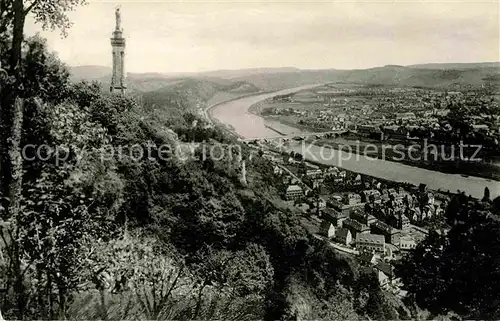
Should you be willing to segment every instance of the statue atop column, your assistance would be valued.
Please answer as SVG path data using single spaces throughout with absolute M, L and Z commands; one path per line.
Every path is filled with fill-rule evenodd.
M 113 72 L 111 82 L 110 91 L 113 92 L 119 91 L 123 94 L 126 88 L 125 77 L 125 50 L 126 40 L 123 36 L 123 31 L 121 28 L 121 16 L 120 7 L 118 6 L 115 11 L 116 23 L 116 28 L 112 35 L 111 39 L 113 66 Z
M 120 8 L 119 6 L 116 10 L 115 14 L 116 18 L 116 30 L 120 31 L 121 29 L 121 17 Z

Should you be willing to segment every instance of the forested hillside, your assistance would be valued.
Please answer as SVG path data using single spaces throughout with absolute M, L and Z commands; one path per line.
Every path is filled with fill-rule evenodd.
M 194 102 L 210 100 L 213 89 L 198 82 L 185 83 L 171 91 L 163 91 L 141 105 L 130 98 L 104 94 L 99 83 L 71 83 L 66 67 L 48 51 L 42 38 L 31 38 L 24 42 L 19 78 L 8 83 L 1 93 L 4 116 L 20 111 L 12 107 L 22 103 L 22 123 L 4 122 L 18 117 L 3 117 L 3 137 L 20 138 L 19 145 L 8 144 L 12 141 L 1 141 L 11 152 L 30 145 L 21 161 L 20 177 L 12 175 L 13 154 L 4 152 L 2 156 L 9 172 L 3 173 L 1 217 L 2 259 L 0 269 L 2 276 L 1 313 L 8 319 L 234 319 L 242 320 L 292 318 L 338 319 L 351 318 L 392 318 L 398 315 L 382 301 L 378 285 L 367 287 L 351 262 L 312 238 L 301 225 L 297 215 L 276 198 L 282 183 L 269 181 L 273 171 L 270 163 L 259 158 L 247 161 L 248 180 L 242 183 L 239 157 L 230 157 L 229 150 L 241 150 L 242 157 L 248 156 L 248 151 L 218 129 L 208 126 L 190 111 L 195 110 Z M 226 151 L 225 157 L 202 157 L 204 151 L 215 145 Z M 9 135 L 9 127 L 22 129 L 15 136 Z M 353 291 L 369 300 L 354 300 Z M 21 183 L 15 191 L 12 182 Z
M 130 96 L 107 94 L 105 83 L 71 82 L 69 69 L 53 54 L 48 51 L 46 42 L 38 37 L 23 39 L 26 14 L 32 13 L 37 23 L 71 32 L 67 12 L 83 4 L 84 0 L 2 1 L 0 25 L 1 78 L 0 107 L 0 319 L 38 320 L 291 320 L 411 319 L 418 315 L 391 300 L 387 292 L 381 291 L 375 275 L 360 268 L 356 260 L 339 254 L 330 246 L 312 236 L 296 211 L 278 199 L 285 183 L 273 174 L 274 168 L 268 160 L 251 154 L 250 149 L 197 115 L 200 106 L 205 106 L 225 95 L 244 95 L 258 90 L 294 85 L 303 81 L 329 79 L 329 72 L 310 72 L 305 79 L 291 72 L 289 77 L 268 74 L 265 87 L 251 81 L 183 78 L 178 80 L 141 78 L 148 92 L 140 96 L 133 88 Z M 461 195 L 452 201 L 447 216 L 453 226 L 448 236 L 431 236 L 402 262 L 398 271 L 410 292 L 408 306 L 418 303 L 435 315 L 453 310 L 470 318 L 498 319 L 498 264 L 499 250 L 498 199 L 492 202 L 486 192 L 482 212 L 469 208 L 469 201 Z M 373 70 L 371 81 L 398 79 L 384 74 Z M 450 296 L 458 292 L 460 300 L 453 303 Z M 396 67 L 387 67 L 393 72 L 405 74 Z M 242 169 L 244 159 L 246 166 L 245 178 Z
M 259 92 L 259 89 L 254 86 L 244 82 L 239 82 L 217 83 L 212 80 L 188 79 L 179 80 L 171 85 L 160 88 L 156 90 L 149 91 L 138 94 L 141 98 L 145 106 L 156 108 L 153 106 L 161 106 L 165 105 L 174 106 L 179 110 L 183 112 L 189 111 L 196 113 L 200 109 L 223 100 Z

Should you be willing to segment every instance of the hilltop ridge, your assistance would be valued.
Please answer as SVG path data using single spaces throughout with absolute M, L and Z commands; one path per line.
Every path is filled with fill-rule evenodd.
M 235 70 L 223 70 L 195 73 L 174 73 L 170 74 L 154 73 L 129 73 L 127 80 L 130 89 L 145 92 L 155 90 L 190 79 L 194 79 L 211 82 L 217 84 L 229 85 L 233 83 L 245 83 L 260 90 L 276 90 L 310 84 L 328 82 L 346 82 L 351 83 L 427 87 L 454 88 L 462 86 L 480 86 L 490 83 L 497 84 L 499 80 L 500 62 L 486 62 L 484 63 L 467 63 L 425 64 L 405 66 L 391 65 L 366 69 L 342 70 L 338 69 L 306 70 L 291 67 L 279 68 L 262 68 Z M 109 81 L 111 69 L 106 67 L 92 66 L 71 67 L 72 81 L 85 80 L 98 80 L 105 84 Z
M 406 66 L 410 68 L 429 69 L 454 69 L 461 70 L 465 69 L 484 68 L 500 68 L 500 62 L 482 62 L 478 63 L 435 63 L 417 64 Z

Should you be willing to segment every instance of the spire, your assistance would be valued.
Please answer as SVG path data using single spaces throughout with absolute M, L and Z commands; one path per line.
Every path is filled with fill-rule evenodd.
M 121 29 L 121 18 L 120 7 L 117 7 L 116 12 L 115 10 L 116 22 L 116 31 L 120 31 Z

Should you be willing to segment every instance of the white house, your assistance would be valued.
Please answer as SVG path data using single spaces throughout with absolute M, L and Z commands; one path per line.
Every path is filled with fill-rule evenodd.
M 401 250 L 411 250 L 415 249 L 417 243 L 413 236 L 401 236 L 399 246 Z
M 335 240 L 340 243 L 347 245 L 349 245 L 351 242 L 352 244 L 352 235 L 350 231 L 346 228 L 338 228 L 335 233 Z
M 385 238 L 383 235 L 373 234 L 368 234 L 356 233 L 356 248 L 360 251 L 364 251 L 366 250 L 370 252 L 375 251 L 375 252 L 384 253 L 385 247 Z
M 323 220 L 320 227 L 320 234 L 329 238 L 331 238 L 335 237 L 336 228 L 332 223 L 327 220 Z
M 278 166 L 275 166 L 274 169 L 274 174 L 277 175 L 281 175 L 283 174 L 283 170 Z

